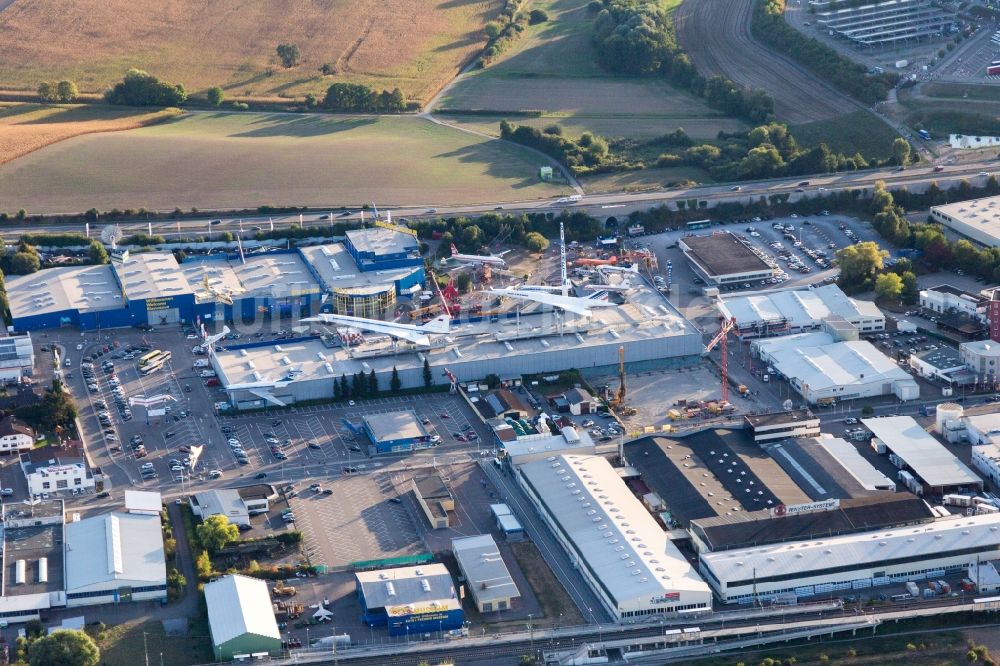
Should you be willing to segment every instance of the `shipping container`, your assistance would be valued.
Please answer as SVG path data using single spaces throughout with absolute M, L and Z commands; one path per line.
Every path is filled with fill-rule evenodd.
M 917 584 L 911 580 L 906 583 L 906 587 L 910 594 L 916 597 L 919 593 L 919 588 Z

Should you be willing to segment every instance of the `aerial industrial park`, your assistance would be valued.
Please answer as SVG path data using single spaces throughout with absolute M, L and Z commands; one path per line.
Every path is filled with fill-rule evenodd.
M 0 3 L 0 445 L 0 662 L 17 666 L 267 664 L 452 665 L 994 663 L 1000 644 L 990 628 L 1000 604 L 1000 127 L 1000 11 L 993 2 L 909 0 L 491 0 L 479 3 L 263 3 L 234 12 L 216 3 Z

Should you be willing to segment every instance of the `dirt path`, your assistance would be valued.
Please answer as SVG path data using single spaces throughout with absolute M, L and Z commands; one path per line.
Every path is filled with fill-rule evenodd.
M 776 116 L 793 124 L 827 119 L 862 108 L 859 104 L 807 72 L 787 58 L 755 42 L 750 35 L 750 21 L 754 0 L 686 0 L 676 10 L 674 18 L 679 41 L 699 71 L 706 76 L 723 75 L 741 85 L 754 89 L 764 89 L 774 98 Z

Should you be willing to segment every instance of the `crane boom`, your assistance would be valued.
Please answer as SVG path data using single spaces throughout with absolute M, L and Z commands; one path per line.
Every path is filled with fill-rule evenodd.
M 721 398 L 723 407 L 728 403 L 728 390 L 729 386 L 728 375 L 728 334 L 736 327 L 737 321 L 734 317 L 727 320 L 723 319 L 719 332 L 713 338 L 706 346 L 704 354 L 707 354 L 717 345 L 721 343 L 721 354 L 720 367 L 722 384 L 721 389 Z

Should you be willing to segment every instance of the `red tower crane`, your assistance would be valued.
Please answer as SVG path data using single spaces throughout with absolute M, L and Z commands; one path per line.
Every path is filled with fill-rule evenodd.
M 728 403 L 728 392 L 729 388 L 728 379 L 728 334 L 737 326 L 735 317 L 728 320 L 723 319 L 720 329 L 718 332 L 706 346 L 704 353 L 707 355 L 715 346 L 721 343 L 721 364 L 720 362 L 722 380 L 721 397 L 723 406 Z

